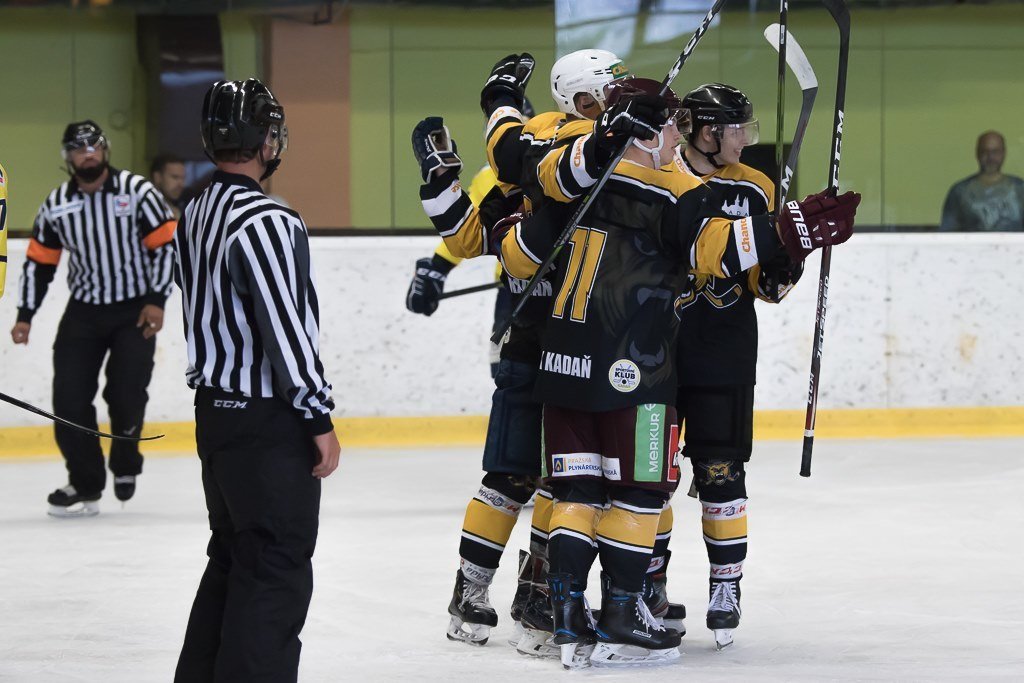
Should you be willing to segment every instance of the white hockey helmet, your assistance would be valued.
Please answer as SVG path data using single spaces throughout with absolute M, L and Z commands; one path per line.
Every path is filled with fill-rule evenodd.
M 565 113 L 584 118 L 575 105 L 574 96 L 579 93 L 586 93 L 595 99 L 604 110 L 606 97 L 606 86 L 616 80 L 629 76 L 629 70 L 613 52 L 596 49 L 584 49 L 567 54 L 556 61 L 551 70 L 551 92 L 559 110 Z

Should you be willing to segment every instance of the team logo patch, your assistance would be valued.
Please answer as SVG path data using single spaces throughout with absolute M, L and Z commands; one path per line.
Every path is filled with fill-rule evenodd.
M 704 484 L 720 486 L 737 481 L 742 476 L 742 472 L 733 472 L 731 462 L 715 462 L 717 463 L 701 464 L 699 465 L 705 473 Z
M 131 215 L 131 199 L 129 195 L 124 194 L 114 196 L 113 201 L 114 214 L 118 217 L 125 217 Z
M 634 391 L 639 386 L 641 375 L 639 368 L 636 364 L 627 359 L 620 359 L 612 364 L 608 375 L 610 384 L 618 391 L 626 393 Z

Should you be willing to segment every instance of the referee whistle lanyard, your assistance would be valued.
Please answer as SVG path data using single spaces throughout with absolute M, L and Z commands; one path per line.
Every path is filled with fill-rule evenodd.
M 0 400 L 8 403 L 51 420 L 54 422 L 85 433 L 100 437 L 107 438 L 114 440 L 133 441 L 147 441 L 161 438 L 165 435 L 160 435 L 148 437 L 137 437 L 116 435 L 103 432 L 75 423 L 46 411 L 20 399 L 16 398 L 0 392 Z

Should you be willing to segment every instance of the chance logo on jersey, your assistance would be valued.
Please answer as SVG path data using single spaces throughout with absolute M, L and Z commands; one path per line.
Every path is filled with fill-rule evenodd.
M 639 385 L 641 376 L 639 368 L 636 364 L 627 359 L 621 359 L 613 363 L 609 371 L 609 381 L 616 390 L 626 393 L 634 391 Z

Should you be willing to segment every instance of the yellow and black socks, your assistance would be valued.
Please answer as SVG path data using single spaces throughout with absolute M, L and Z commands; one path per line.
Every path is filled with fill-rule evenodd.
M 479 583 L 490 584 L 520 512 L 534 490 L 532 481 L 526 478 L 509 475 L 486 474 L 478 492 L 467 506 L 462 532 L 459 552 L 461 560 L 460 566 L 467 579 Z
M 703 534 L 710 565 L 710 578 L 716 580 L 737 580 L 742 578 L 743 566 L 747 553 L 747 501 L 743 463 L 738 461 L 724 461 L 716 462 L 694 461 L 695 482 L 703 509 L 702 520 Z

